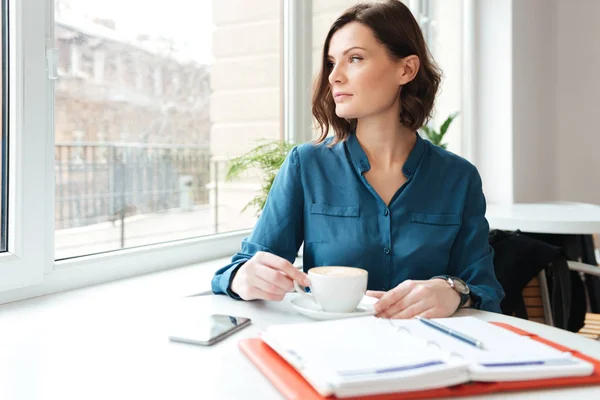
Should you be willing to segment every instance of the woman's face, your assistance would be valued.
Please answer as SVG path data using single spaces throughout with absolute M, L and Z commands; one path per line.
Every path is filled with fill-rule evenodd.
M 370 28 L 358 22 L 351 22 L 342 27 L 331 37 L 328 56 L 330 68 L 329 82 L 336 107 L 337 117 L 350 119 L 367 117 L 379 114 L 388 110 L 393 107 L 398 107 L 400 85 L 406 83 L 406 59 L 398 60 L 392 59 L 384 46 L 378 42 Z

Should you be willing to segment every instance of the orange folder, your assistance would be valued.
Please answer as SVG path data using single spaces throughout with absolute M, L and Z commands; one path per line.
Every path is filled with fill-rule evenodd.
M 445 388 L 409 392 L 382 394 L 367 396 L 359 396 L 363 400 L 424 399 L 446 397 L 457 397 L 511 391 L 519 391 L 589 385 L 600 385 L 600 361 L 568 348 L 507 324 L 495 322 L 493 324 L 533 339 L 563 351 L 569 351 L 575 356 L 589 362 L 594 365 L 594 372 L 591 376 L 544 379 L 524 381 L 492 382 L 472 382 Z M 317 400 L 336 399 L 335 395 L 326 398 L 318 394 L 312 387 L 295 369 L 259 338 L 242 339 L 238 344 L 242 351 L 271 382 L 282 394 L 287 400 Z

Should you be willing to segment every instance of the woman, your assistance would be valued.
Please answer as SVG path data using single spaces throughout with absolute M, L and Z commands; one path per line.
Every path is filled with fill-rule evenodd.
M 321 127 L 321 134 L 316 142 L 295 147 L 285 160 L 272 187 L 268 200 L 250 237 L 243 241 L 241 251 L 234 256 L 231 263 L 218 271 L 212 281 L 213 292 L 227 294 L 238 299 L 281 300 L 293 287 L 293 279 L 304 285 L 309 284 L 307 275 L 291 266 L 299 247 L 304 241 L 304 270 L 323 265 L 345 265 L 363 268 L 369 271 L 368 295 L 379 298 L 375 308 L 378 315 L 385 318 L 448 317 L 461 307 L 470 307 L 499 312 L 503 291 L 494 274 L 493 253 L 488 243 L 488 226 L 481 180 L 476 168 L 467 161 L 424 140 L 415 132 L 429 120 L 441 75 L 431 58 L 419 27 L 408 8 L 399 1 L 390 0 L 382 3 L 361 4 L 347 10 L 332 26 L 325 41 L 321 71 L 313 98 L 313 114 Z M 327 137 L 331 129 L 335 136 Z

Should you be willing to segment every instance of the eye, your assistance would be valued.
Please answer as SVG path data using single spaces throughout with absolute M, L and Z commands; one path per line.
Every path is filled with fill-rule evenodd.
M 334 68 L 335 64 L 333 61 L 329 60 L 326 63 L 327 68 L 330 70 L 332 70 Z
M 358 56 L 353 56 L 350 58 L 350 62 L 353 63 L 357 62 L 363 59 L 362 57 Z

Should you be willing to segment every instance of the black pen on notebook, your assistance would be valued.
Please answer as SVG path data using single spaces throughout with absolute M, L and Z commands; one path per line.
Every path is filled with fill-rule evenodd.
M 446 334 L 462 341 L 475 347 L 482 349 L 484 348 L 483 342 L 479 340 L 457 331 L 432 320 L 418 316 L 416 318 L 425 324 L 433 328 Z

